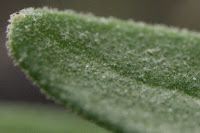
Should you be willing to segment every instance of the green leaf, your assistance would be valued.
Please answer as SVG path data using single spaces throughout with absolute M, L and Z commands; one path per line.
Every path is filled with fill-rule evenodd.
M 108 18 L 96 17 L 92 15 L 78 14 L 71 11 L 60 11 L 45 9 L 25 9 L 16 14 L 12 15 L 8 29 L 8 46 L 10 53 L 16 62 L 21 68 L 48 96 L 69 107 L 75 112 L 88 119 L 106 128 L 118 133 L 127 133 L 142 132 L 153 133 L 157 132 L 162 133 L 174 132 L 179 133 L 200 132 L 200 41 L 200 34 L 198 33 L 157 25 L 153 26 L 148 24 L 129 21 L 124 21 L 112 18 Z

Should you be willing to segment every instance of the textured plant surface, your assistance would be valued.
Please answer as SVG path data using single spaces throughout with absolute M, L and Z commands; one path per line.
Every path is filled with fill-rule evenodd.
M 12 105 L 14 104 L 4 103 L 0 103 L 0 133 L 110 133 L 86 121 L 79 119 L 75 116 L 59 108 L 55 109 L 55 107 L 43 105 L 36 105 L 20 104 Z
M 123 21 L 111 18 L 101 18 L 90 15 L 78 14 L 71 11 L 60 11 L 45 9 L 25 9 L 16 14 L 12 15 L 8 29 L 8 47 L 12 56 L 24 72 L 50 97 L 61 103 L 66 105 L 84 117 L 97 123 L 102 126 L 117 132 L 130 133 L 139 132 L 156 133 L 154 132 L 167 133 L 186 133 L 191 132 L 196 133 L 200 131 L 200 45 L 200 34 L 157 25 L 155 26 L 129 21 Z

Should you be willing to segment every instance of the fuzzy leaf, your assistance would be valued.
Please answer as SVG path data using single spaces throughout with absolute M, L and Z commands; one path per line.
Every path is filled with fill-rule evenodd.
M 90 15 L 78 14 L 71 11 L 60 11 L 45 9 L 29 9 L 23 10 L 16 14 L 12 15 L 8 29 L 8 47 L 12 56 L 16 62 L 21 68 L 48 96 L 69 107 L 75 112 L 88 119 L 102 126 L 118 133 L 127 133 L 142 132 L 153 133 L 157 132 L 162 133 L 170 133 L 175 132 L 177 133 L 200 132 L 200 40 L 200 34 L 158 25 L 154 26 L 131 21 L 122 21 L 117 19 L 97 17 Z

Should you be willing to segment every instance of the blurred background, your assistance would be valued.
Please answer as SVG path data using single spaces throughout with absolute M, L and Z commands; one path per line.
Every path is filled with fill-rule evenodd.
M 200 0 L 0 0 L 0 103 L 12 103 L 13 104 L 21 102 L 26 103 L 26 105 L 30 105 L 38 103 L 49 104 L 47 105 L 56 106 L 51 100 L 47 100 L 44 95 L 40 93 L 39 88 L 33 85 L 19 69 L 19 68 L 13 65 L 12 59 L 8 57 L 7 51 L 5 46 L 6 40 L 6 28 L 10 14 L 11 14 L 25 8 L 30 7 L 42 7 L 46 6 L 48 7 L 57 8 L 61 10 L 66 9 L 72 9 L 79 12 L 90 12 L 98 16 L 113 16 L 124 20 L 131 19 L 138 21 L 143 21 L 149 23 L 156 24 L 158 23 L 182 28 L 186 28 L 190 30 L 200 31 L 200 19 L 199 15 L 200 11 Z M 0 104 L 0 110 L 4 107 Z

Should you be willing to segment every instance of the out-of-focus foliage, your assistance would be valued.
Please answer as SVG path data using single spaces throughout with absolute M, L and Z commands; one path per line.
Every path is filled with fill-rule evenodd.
M 90 123 L 90 122 L 80 119 L 76 116 L 75 116 L 68 112 L 63 110 L 64 109 L 59 109 L 52 106 L 42 105 L 44 104 L 38 105 L 18 104 L 15 103 L 15 105 L 10 103 L 0 103 L 0 132 L 3 133 L 108 133 L 110 132 L 103 130 L 105 129 L 100 128 L 95 125 Z

